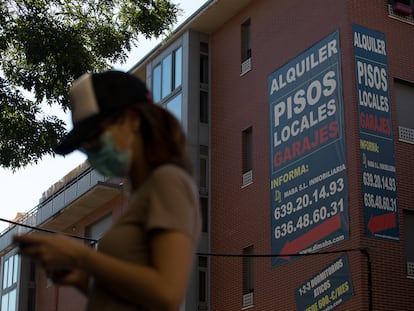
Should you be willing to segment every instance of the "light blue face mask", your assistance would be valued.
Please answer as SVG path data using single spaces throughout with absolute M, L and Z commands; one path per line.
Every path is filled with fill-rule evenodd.
M 99 149 L 86 151 L 90 165 L 103 175 L 109 177 L 122 177 L 127 176 L 129 170 L 131 165 L 131 150 L 127 149 L 119 151 L 114 145 L 111 133 L 107 131 L 101 135 L 100 140 L 101 145 Z

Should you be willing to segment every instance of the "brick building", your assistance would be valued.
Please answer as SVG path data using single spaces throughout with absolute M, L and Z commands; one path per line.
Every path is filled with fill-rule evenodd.
M 280 257 L 211 258 L 210 310 L 236 310 L 251 306 L 258 310 L 327 310 L 335 305 L 337 310 L 414 310 L 412 269 L 413 249 L 410 241 L 413 231 L 413 206 L 409 197 L 414 186 L 412 162 L 414 153 L 412 120 L 414 93 L 414 31 L 412 7 L 385 1 L 250 1 L 210 33 L 211 81 L 211 252 L 239 254 L 274 254 L 318 251 L 335 253 L 294 258 Z M 218 1 L 210 7 L 211 15 L 221 5 Z
M 184 310 L 228 311 L 246 309 L 265 310 L 354 310 L 403 311 L 414 310 L 414 247 L 410 241 L 414 233 L 414 207 L 410 199 L 414 186 L 414 121 L 414 28 L 413 1 L 372 0 L 368 1 L 343 0 L 331 1 L 209 0 L 167 39 L 129 70 L 145 80 L 153 92 L 155 101 L 175 113 L 187 131 L 198 180 L 203 212 L 203 231 L 193 277 Z M 35 225 L 96 238 L 110 221 L 104 217 L 111 209 L 114 215 L 121 213 L 126 202 L 118 182 L 104 179 L 88 185 L 89 189 L 99 189 L 98 198 L 107 197 L 96 210 L 81 209 L 97 199 L 84 193 L 65 192 L 74 196 L 72 200 L 47 214 L 44 205 L 37 207 Z M 9 242 L 14 227 L 0 237 L 3 272 L 2 297 L 23 301 L 22 297 L 34 297 L 39 310 L 65 310 L 65 302 L 75 296 L 70 290 L 52 287 L 40 276 L 30 278 L 30 265 L 18 260 Z M 4 278 L 12 262 L 19 263 L 22 273 Z M 76 205 L 82 213 L 73 218 L 71 211 Z M 89 168 L 86 174 L 96 174 Z

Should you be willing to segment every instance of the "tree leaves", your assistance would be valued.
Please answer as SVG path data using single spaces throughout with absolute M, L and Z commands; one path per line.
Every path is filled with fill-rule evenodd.
M 125 61 L 131 46 L 137 44 L 139 33 L 147 37 L 158 37 L 167 34 L 180 12 L 177 6 L 166 0 L 89 0 L 85 1 L 55 0 L 50 1 L 38 0 L 0 0 L 0 121 L 0 166 L 15 169 L 37 161 L 45 154 L 53 154 L 53 148 L 65 132 L 63 122 L 55 117 L 43 116 L 40 106 L 45 101 L 51 105 L 60 105 L 64 110 L 67 106 L 67 91 L 72 81 L 87 71 L 102 71 L 110 68 L 112 63 Z M 34 96 L 25 96 L 29 92 Z

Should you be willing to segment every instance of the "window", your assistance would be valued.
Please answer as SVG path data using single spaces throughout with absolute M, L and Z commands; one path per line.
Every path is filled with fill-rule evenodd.
M 414 143 L 414 120 L 412 117 L 414 114 L 414 84 L 402 80 L 394 79 L 394 88 L 395 102 L 397 113 L 397 117 L 399 133 L 399 140 L 407 142 Z
M 248 128 L 242 132 L 242 171 L 243 177 L 242 182 L 242 186 L 246 186 L 252 183 L 253 182 L 252 171 L 252 127 Z
M 207 233 L 208 231 L 209 220 L 208 205 L 208 197 L 200 197 L 200 203 L 202 222 L 202 232 L 203 232 Z
M 389 0 L 388 3 L 391 4 L 396 4 L 400 3 L 408 6 L 413 6 L 414 1 L 412 0 Z
M 181 86 L 182 82 L 182 48 L 180 47 L 164 57 L 159 64 L 154 67 L 152 74 L 152 90 L 154 101 L 156 103 L 160 102 L 165 98 L 169 96 L 172 92 Z
M 209 47 L 207 42 L 200 42 L 200 52 L 203 54 L 207 54 L 208 56 L 209 51 Z
M 28 308 L 27 311 L 32 311 L 36 310 L 36 264 L 32 261 L 30 261 L 29 268 L 29 280 L 28 293 L 27 304 Z
M 202 53 L 200 55 L 200 83 L 202 84 L 206 84 L 206 86 L 209 82 L 209 66 L 208 68 L 209 61 L 208 54 Z
M 17 311 L 17 287 L 19 268 L 20 260 L 19 255 L 15 254 L 8 257 L 4 257 L 5 259 L 3 263 L 2 270 L 3 280 L 2 278 L 1 297 L 1 311 Z
M 169 110 L 180 122 L 182 119 L 182 115 L 181 111 L 182 105 L 182 96 L 180 92 L 179 94 L 166 103 L 166 109 Z
M 208 96 L 208 92 L 203 90 L 200 90 L 200 101 L 199 106 L 200 104 L 199 110 L 199 114 L 200 122 L 203 123 L 208 124 L 209 120 L 209 113 Z
M 207 257 L 203 256 L 198 256 L 198 310 L 208 310 L 207 305 L 208 300 L 207 297 L 207 291 L 208 285 L 207 287 L 208 265 L 208 261 Z
M 254 249 L 253 245 L 243 248 L 243 294 L 246 294 L 254 291 L 253 283 L 253 259 L 252 255 L 254 254 Z
M 104 233 L 108 230 L 112 223 L 112 214 L 108 214 L 91 224 L 86 227 L 85 231 L 86 237 L 93 239 L 98 240 L 102 237 Z M 95 247 L 99 246 L 96 243 Z
M 170 54 L 162 60 L 162 79 L 163 79 L 161 84 L 162 86 L 162 90 L 161 94 L 162 98 L 164 98 L 170 94 L 172 90 L 173 85 L 172 84 L 173 79 L 172 74 L 172 54 Z
M 243 261 L 242 265 L 243 273 L 243 300 L 242 304 L 243 308 L 248 307 L 253 305 L 253 297 L 254 287 L 253 283 L 254 269 L 254 264 L 253 259 L 254 249 L 253 245 L 243 248 Z
M 182 82 L 182 48 L 178 48 L 178 49 L 174 51 L 173 56 L 174 54 L 174 65 L 173 69 L 174 73 L 174 80 L 173 89 L 175 89 L 181 86 Z
M 246 61 L 247 59 L 251 58 L 251 42 L 250 19 L 246 20 L 241 26 L 241 58 L 242 62 Z
M 203 192 L 207 192 L 208 186 L 208 146 L 204 145 L 200 145 L 199 156 L 199 186 L 201 191 Z
M 388 16 L 391 18 L 395 19 L 414 25 L 414 0 L 388 0 Z
M 153 71 L 153 81 L 152 90 L 154 102 L 158 103 L 161 99 L 161 65 L 159 65 L 155 67 Z
M 414 278 L 414 246 L 412 243 L 412 238 L 414 235 L 414 211 L 410 210 L 404 210 L 403 215 L 404 219 L 405 241 L 406 254 L 407 268 L 407 275 Z
M 209 107 L 208 103 L 209 97 L 208 89 L 209 79 L 209 66 L 208 43 L 200 42 L 200 87 L 199 110 L 199 118 L 201 123 L 207 124 L 209 120 Z
M 248 128 L 242 132 L 242 153 L 243 157 L 242 162 L 243 169 L 242 173 L 245 173 L 252 170 L 252 127 Z
M 251 47 L 251 40 L 250 19 L 246 20 L 241 26 L 241 76 L 245 74 L 250 71 L 252 67 L 251 58 L 252 54 Z

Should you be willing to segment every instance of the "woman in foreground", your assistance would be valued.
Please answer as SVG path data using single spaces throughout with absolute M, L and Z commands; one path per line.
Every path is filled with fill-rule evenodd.
M 56 149 L 57 153 L 64 155 L 78 149 L 85 152 L 92 167 L 104 175 L 110 177 L 127 177 L 130 183 L 130 196 L 128 209 L 113 225 L 99 242 L 99 251 L 95 250 L 68 237 L 57 234 L 32 234 L 16 236 L 15 240 L 20 246 L 20 253 L 38 262 L 56 284 L 75 286 L 88 296 L 87 310 L 111 311 L 136 310 L 178 310 L 185 296 L 192 268 L 193 258 L 200 232 L 200 217 L 198 191 L 192 177 L 185 136 L 179 123 L 171 113 L 152 102 L 151 96 L 142 82 L 130 74 L 117 71 L 109 71 L 97 74 L 86 74 L 75 81 L 70 90 L 70 100 L 73 123 L 73 129 Z

